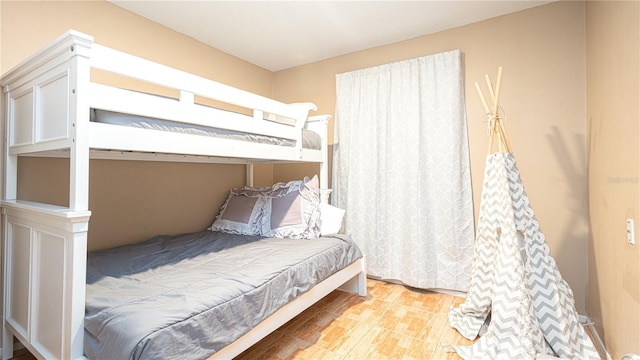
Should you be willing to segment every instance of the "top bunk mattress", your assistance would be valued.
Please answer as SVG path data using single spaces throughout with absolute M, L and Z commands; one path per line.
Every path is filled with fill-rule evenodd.
M 295 146 L 295 141 L 287 139 L 256 134 L 245 133 L 234 131 L 172 121 L 115 112 L 97 109 L 91 109 L 91 121 L 108 124 L 134 127 L 148 129 L 180 133 L 238 140 L 260 143 L 281 146 Z M 319 134 L 310 130 L 302 129 L 302 149 L 321 150 L 322 140 Z
M 176 236 L 157 236 L 142 243 L 88 253 L 85 322 L 85 354 L 92 359 L 199 359 L 208 357 L 244 334 L 278 309 L 341 269 L 360 259 L 363 255 L 349 237 L 339 235 L 310 239 L 265 238 L 208 231 Z

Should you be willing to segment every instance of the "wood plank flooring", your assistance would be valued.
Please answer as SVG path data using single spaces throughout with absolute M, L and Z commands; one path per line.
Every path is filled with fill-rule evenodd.
M 365 297 L 337 290 L 240 355 L 237 360 L 267 359 L 271 360 L 342 359 L 348 360 L 373 359 L 379 360 L 392 359 L 418 359 L 423 360 L 434 359 L 460 359 L 455 353 L 446 352 L 447 347 L 454 345 L 470 345 L 471 341 L 464 338 L 449 326 L 447 316 L 450 306 L 462 303 L 465 298 L 409 288 L 404 286 L 369 279 L 367 285 L 369 294 Z

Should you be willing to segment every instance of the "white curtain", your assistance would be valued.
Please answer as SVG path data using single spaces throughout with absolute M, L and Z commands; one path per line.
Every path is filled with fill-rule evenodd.
M 460 50 L 438 54 L 336 75 L 337 98 L 333 171 L 333 204 L 346 210 L 344 230 L 358 243 L 366 256 L 368 274 L 385 279 L 400 281 L 412 287 L 466 291 L 469 283 L 474 236 L 473 207 L 469 163 L 469 154 Z

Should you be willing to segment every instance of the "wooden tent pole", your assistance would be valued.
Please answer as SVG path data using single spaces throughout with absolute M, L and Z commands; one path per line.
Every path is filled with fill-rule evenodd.
M 478 83 L 479 82 L 475 82 L 475 86 L 482 103 L 487 115 L 490 114 L 490 110 L 487 103 L 483 93 Z
M 495 90 L 488 75 L 485 75 L 485 81 L 486 81 L 492 103 L 492 108 L 490 109 L 482 91 L 478 83 L 476 81 L 475 86 L 487 115 L 489 116 L 489 136 L 488 153 L 491 153 L 493 145 L 494 136 L 497 135 L 498 139 L 498 150 L 502 152 L 511 152 L 511 148 L 502 119 L 499 112 L 499 99 L 501 87 L 502 75 L 502 65 L 498 69 Z
M 493 104 L 493 110 L 492 112 L 496 118 L 496 122 L 497 130 L 500 134 L 501 142 L 502 144 L 503 142 L 507 152 L 511 152 L 510 146 L 503 123 L 503 119 L 499 117 L 499 97 L 501 88 L 502 74 L 502 65 L 498 69 L 497 79 L 496 81 L 495 100 Z
M 507 152 L 511 152 L 511 148 L 508 137 L 507 138 L 506 130 L 503 123 L 502 119 L 501 119 L 498 125 L 499 127 L 499 131 L 501 132 L 506 148 Z
M 498 67 L 498 72 L 496 84 L 495 96 L 493 104 L 493 109 L 492 113 L 497 117 L 498 117 L 498 111 L 499 97 L 501 86 L 502 70 L 502 66 Z
M 487 116 L 491 116 L 491 113 L 485 97 L 478 83 L 476 81 L 475 86 L 478 94 L 480 98 L 484 108 Z M 493 140 L 494 132 L 493 128 L 491 128 L 488 135 L 489 135 L 489 139 L 487 153 L 491 153 L 491 151 L 493 144 Z
M 493 85 L 490 79 L 488 74 L 485 74 L 485 79 L 489 92 L 490 97 L 492 102 L 492 107 L 495 102 L 495 94 L 493 89 Z
M 501 85 L 502 67 L 498 67 L 498 74 L 495 87 L 495 91 L 491 91 L 492 97 L 492 117 L 494 120 L 494 130 L 498 136 L 498 147 L 499 151 L 504 152 L 504 140 L 503 135 L 500 130 L 501 119 L 498 112 L 499 110 L 499 97 Z M 485 77 L 489 85 L 491 83 L 489 79 L 488 74 Z

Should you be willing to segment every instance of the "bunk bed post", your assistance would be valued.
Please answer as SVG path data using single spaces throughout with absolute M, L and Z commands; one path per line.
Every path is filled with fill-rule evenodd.
M 17 190 L 17 156 L 8 156 L 8 143 L 6 139 L 7 130 L 7 119 L 10 117 L 9 108 L 6 103 L 8 88 L 3 86 L 1 97 L 2 102 L 0 105 L 2 123 L 0 127 L 0 133 L 2 140 L 2 157 L 0 161 L 5 175 L 2 179 L 2 198 L 5 199 L 9 196 L 15 198 Z M 0 330 L 2 333 L 2 359 L 8 359 L 13 357 L 13 347 L 6 344 L 12 344 L 13 340 L 13 335 L 8 331 L 4 321 Z M 2 243 L 2 255 L 3 263 L 2 270 L 3 278 L 7 271 L 7 263 L 4 256 L 6 248 Z M 2 293 L 4 297 L 7 291 L 6 285 L 6 281 L 3 281 Z M 6 319 L 4 302 L 3 301 L 2 312 L 2 320 Z M 4 233 L 6 226 L 3 220 L 1 231 Z
M 306 128 L 320 134 L 321 138 L 321 146 L 322 160 L 319 165 L 320 169 L 319 180 L 320 178 L 321 203 L 329 203 L 329 196 L 331 192 L 329 185 L 328 171 L 329 167 L 328 160 L 328 123 L 331 117 L 330 115 L 319 115 L 315 116 L 309 117 L 305 125 Z
M 78 56 L 73 56 L 71 66 L 76 71 L 70 71 L 70 89 L 69 100 L 71 132 L 72 141 L 70 151 L 70 179 L 69 208 L 73 211 L 81 211 L 88 210 L 89 184 L 89 124 L 90 110 L 88 98 L 90 79 L 90 60 L 88 56 L 82 52 L 78 52 Z
M 86 282 L 87 233 L 90 213 L 88 209 L 89 193 L 89 124 L 90 120 L 89 91 L 91 67 L 89 54 L 93 41 L 84 44 L 75 46 L 76 54 L 71 61 L 71 67 L 69 83 L 70 91 L 69 106 L 70 110 L 69 114 L 70 132 L 72 140 L 70 151 L 69 204 L 70 216 L 74 217 L 79 216 L 75 225 L 75 230 L 67 235 L 65 247 L 67 260 L 63 266 L 68 270 L 64 284 L 70 287 L 63 303 L 64 312 L 69 315 L 62 320 L 66 323 L 65 331 L 62 335 L 65 340 L 62 349 L 71 359 L 76 359 L 84 356 L 84 318 Z M 86 213 L 87 217 L 82 217 L 82 213 Z
M 254 165 L 252 162 L 248 162 L 246 166 L 246 186 L 251 187 L 255 186 L 254 185 Z
M 8 142 L 5 136 L 8 130 L 6 121 L 9 117 L 9 106 L 4 106 L 5 108 L 3 112 L 4 117 L 2 121 L 2 130 L 1 128 L 3 142 L 2 153 L 7 155 L 2 158 L 4 172 L 2 194 L 2 199 L 15 199 L 17 196 L 17 156 L 13 155 L 8 155 Z M 7 96 L 6 91 L 3 95 L 3 105 L 5 105 L 5 99 Z
M 8 132 L 8 120 L 10 116 L 10 108 L 7 103 L 8 95 L 8 87 L 2 85 L 2 93 L 0 97 L 2 103 L 0 104 L 2 124 L 0 126 L 0 133 L 2 140 L 2 156 L 0 161 L 4 172 L 2 179 L 2 199 L 7 199 L 8 197 L 15 198 L 17 191 L 17 156 L 8 156 L 8 143 L 6 135 Z M 2 327 L 0 327 L 0 331 L 2 331 L 2 359 L 8 359 L 13 357 L 13 336 L 6 327 L 4 319 L 6 318 L 5 312 L 6 308 L 3 300 L 2 313 Z M 2 257 L 3 267 L 2 265 L 3 284 L 2 289 L 3 299 L 7 292 L 7 285 L 4 279 L 7 272 L 8 265 L 5 257 L 6 247 L 3 240 L 2 247 Z M 1 230 L 4 238 L 4 232 L 6 228 L 6 224 L 3 220 Z
M 323 160 L 320 164 L 320 178 L 321 198 L 321 202 L 328 204 L 329 202 L 329 198 L 331 190 L 328 184 L 328 163 L 327 150 L 323 148 Z M 325 142 L 322 146 L 326 146 Z
M 73 31 L 69 31 L 4 75 L 0 81 L 3 88 L 3 165 L 5 170 L 1 201 L 4 273 L 2 358 L 6 359 L 12 357 L 14 336 L 38 358 L 54 358 L 75 359 L 83 357 L 87 235 L 90 213 L 88 207 L 89 125 L 89 102 L 86 94 L 90 83 L 90 53 L 93 42 L 92 37 Z M 68 207 L 25 201 L 17 199 L 17 166 L 19 156 L 67 149 L 70 157 L 70 191 Z

